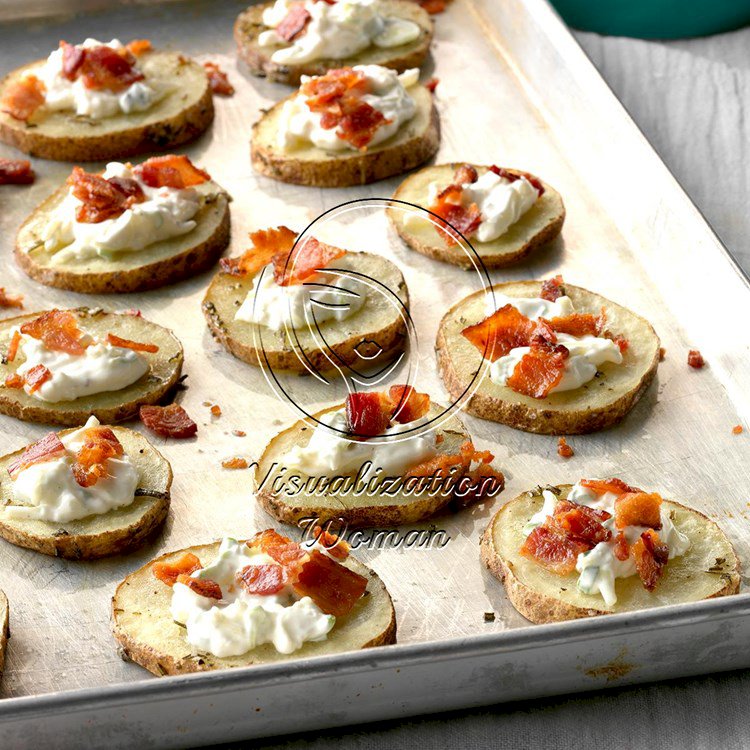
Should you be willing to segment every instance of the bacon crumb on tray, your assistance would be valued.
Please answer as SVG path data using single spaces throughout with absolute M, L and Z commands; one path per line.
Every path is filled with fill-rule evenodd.
M 557 451 L 560 456 L 567 459 L 574 455 L 574 451 L 572 447 L 567 444 L 565 437 L 559 437 Z
M 0 308 L 16 308 L 23 309 L 23 295 L 9 293 L 2 287 L 0 287 Z
M 179 404 L 171 404 L 167 406 L 145 405 L 140 407 L 140 418 L 142 422 L 148 429 L 161 436 L 182 439 L 194 436 L 197 432 L 197 425 Z
M 234 457 L 223 460 L 221 463 L 222 467 L 226 469 L 233 470 L 239 470 L 248 468 L 248 463 L 246 459 L 239 457 Z
M 30 184 L 34 182 L 35 176 L 29 160 L 15 160 L 0 158 L 0 185 L 15 184 L 15 185 Z
M 220 68 L 218 64 L 209 61 L 203 64 L 208 76 L 210 86 L 213 93 L 223 96 L 232 96 L 236 91 L 229 81 L 226 73 Z
M 704 367 L 705 361 L 700 351 L 696 350 L 689 350 L 687 362 L 689 366 L 695 369 L 700 369 Z

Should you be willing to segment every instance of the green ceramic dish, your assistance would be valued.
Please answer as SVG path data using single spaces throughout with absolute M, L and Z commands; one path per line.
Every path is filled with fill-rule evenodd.
M 567 23 L 575 28 L 610 35 L 665 39 L 707 35 L 737 28 L 750 23 L 750 2 L 742 0 L 552 0 L 553 4 Z

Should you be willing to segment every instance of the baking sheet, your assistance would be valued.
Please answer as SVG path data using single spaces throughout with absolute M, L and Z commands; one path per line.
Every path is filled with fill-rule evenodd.
M 517 269 L 490 274 L 495 281 L 544 277 L 562 271 L 568 281 L 600 292 L 650 318 L 668 352 L 656 382 L 622 425 L 603 434 L 571 438 L 577 456 L 567 462 L 557 456 L 555 437 L 530 435 L 469 417 L 464 418 L 479 447 L 493 450 L 508 487 L 494 503 L 430 522 L 452 537 L 444 548 L 359 551 L 358 556 L 378 571 L 396 600 L 400 644 L 414 644 L 533 628 L 507 603 L 501 584 L 481 569 L 477 541 L 496 506 L 538 483 L 572 481 L 584 475 L 617 475 L 704 511 L 726 529 L 742 560 L 748 559 L 748 436 L 734 436 L 730 428 L 748 417 L 748 334 L 721 321 L 740 321 L 746 314 L 749 291 L 714 237 L 647 145 L 636 138 L 631 124 L 567 34 L 562 36 L 544 3 L 458 0 L 438 18 L 433 60 L 423 71 L 423 79 L 436 75 L 443 136 L 437 162 L 464 160 L 518 167 L 538 174 L 562 192 L 569 213 L 562 237 Z M 208 335 L 199 306 L 211 273 L 148 294 L 96 297 L 50 289 L 30 282 L 12 261 L 12 239 L 21 220 L 69 173 L 70 165 L 34 160 L 40 179 L 30 188 L 3 188 L 0 194 L 0 285 L 25 294 L 28 310 L 62 306 L 140 307 L 146 317 L 175 330 L 186 348 L 187 389 L 179 399 L 200 426 L 197 441 L 154 441 L 174 466 L 173 509 L 163 534 L 154 544 L 128 557 L 91 563 L 57 561 L 0 542 L 0 584 L 10 599 L 13 631 L 0 696 L 15 697 L 152 680 L 143 670 L 119 660 L 109 629 L 109 600 L 118 580 L 160 552 L 231 535 L 242 536 L 273 523 L 252 501 L 250 473 L 223 471 L 219 461 L 234 454 L 254 459 L 274 433 L 298 416 L 272 394 L 262 373 L 232 358 Z M 148 37 L 157 46 L 220 62 L 238 91 L 232 99 L 216 99 L 217 115 L 212 131 L 184 150 L 232 194 L 232 255 L 245 248 L 247 231 L 282 222 L 300 228 L 321 212 L 351 198 L 390 196 L 399 178 L 360 188 L 325 190 L 287 185 L 256 176 L 249 165 L 249 132 L 260 110 L 286 94 L 289 88 L 248 76 L 236 62 L 230 26 L 245 4 L 230 1 L 130 7 L 86 16 L 5 24 L 0 29 L 0 71 L 46 55 L 62 39 Z M 412 294 L 412 311 L 420 333 L 420 387 L 438 397 L 446 397 L 436 373 L 431 345 L 443 311 L 478 285 L 475 277 L 408 251 L 388 229 L 384 216 L 371 213 L 340 228 L 351 249 L 380 252 L 400 265 Z M 0 416 L 0 451 L 6 452 L 39 438 L 47 429 Z M 294 392 L 314 404 L 328 401 L 331 392 L 309 379 L 295 381 Z M 686 366 L 687 348 L 701 348 L 710 365 L 701 372 Z M 223 416 L 213 420 L 204 402 L 219 403 Z M 588 84 L 597 94 L 595 111 L 582 91 Z M 535 14 L 541 20 L 536 36 L 530 32 Z M 0 156 L 14 156 L 13 149 L 0 145 Z M 674 651 L 675 664 L 686 656 Z

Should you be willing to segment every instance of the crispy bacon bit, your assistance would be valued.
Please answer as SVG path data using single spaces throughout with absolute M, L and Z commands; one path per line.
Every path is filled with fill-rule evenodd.
M 296 543 L 272 529 L 267 529 L 255 535 L 252 539 L 247 541 L 247 546 L 251 548 L 258 548 L 283 566 L 288 566 L 306 557 L 308 553 L 304 550 Z
M 689 352 L 687 361 L 689 366 L 696 369 L 700 369 L 704 367 L 705 361 L 700 351 L 696 350 L 690 350 Z
M 227 74 L 220 68 L 218 64 L 211 62 L 204 62 L 203 65 L 206 70 L 210 86 L 213 93 L 224 96 L 232 96 L 236 91 L 229 81 Z
M 144 80 L 144 75 L 135 68 L 135 57 L 128 49 L 118 50 L 106 45 L 86 48 L 78 48 L 61 40 L 60 46 L 63 50 L 63 76 L 71 81 L 82 78 L 85 87 L 94 90 L 105 89 L 114 93 L 121 92 L 136 82 Z
M 0 185 L 11 184 L 30 184 L 34 182 L 35 174 L 31 167 L 31 162 L 27 160 L 15 160 L 0 158 Z
M 21 376 L 16 373 L 9 375 L 5 377 L 4 384 L 6 388 L 15 389 L 23 389 L 25 381 Z
M 46 89 L 44 85 L 36 76 L 29 75 L 7 84 L 0 103 L 0 111 L 8 114 L 15 119 L 27 122 L 33 115 L 45 102 Z
M 246 436 L 246 432 L 238 429 L 234 429 L 233 431 L 232 429 L 232 435 L 238 437 L 244 437 Z
M 553 517 L 545 522 L 550 528 L 556 528 L 572 539 L 586 543 L 591 548 L 602 542 L 610 541 L 612 535 L 611 531 L 603 526 L 603 522 L 611 518 L 611 514 L 605 511 L 577 504 L 567 500 L 560 500 L 556 505 Z
M 21 456 L 12 461 L 9 465 L 7 470 L 9 475 L 14 478 L 22 471 L 35 464 L 45 462 L 65 455 L 66 451 L 65 447 L 56 433 L 52 432 L 40 440 L 25 448 Z
M 260 564 L 258 565 L 248 565 L 236 574 L 237 583 L 243 587 L 249 594 L 264 596 L 276 594 L 285 587 L 285 575 L 284 568 L 277 564 Z
M 513 390 L 524 395 L 537 399 L 546 398 L 555 386 L 561 381 L 564 374 L 569 352 L 567 348 L 559 344 L 537 343 L 532 342 L 530 350 L 518 363 L 510 377 L 506 381 L 506 385 Z
M 660 510 L 662 499 L 658 493 L 634 492 L 629 492 L 619 496 L 615 502 L 615 524 L 618 529 L 623 529 L 629 526 L 647 526 L 658 530 L 662 527 Z
M 628 340 L 620 334 L 612 336 L 608 336 L 618 347 L 620 351 L 623 356 L 628 350 L 630 345 Z
M 615 539 L 614 554 L 617 559 L 621 561 L 625 561 L 629 558 L 630 550 L 628 542 L 623 532 L 619 531 Z
M 180 405 L 174 403 L 167 406 L 147 405 L 140 407 L 140 418 L 143 424 L 150 430 L 161 436 L 182 439 L 194 436 L 198 429 L 197 425 Z
M 20 327 L 20 332 L 40 340 L 48 350 L 65 352 L 74 355 L 82 355 L 88 345 L 80 342 L 85 333 L 78 327 L 76 315 L 69 311 L 55 309 L 44 313 L 33 320 L 25 323 Z
M 512 171 L 492 165 L 489 169 L 503 179 L 512 183 L 523 178 L 535 188 L 539 198 L 544 194 L 545 190 L 544 186 L 540 180 L 530 173 L 517 171 Z
M 444 12 L 446 9 L 448 0 L 418 0 L 421 7 L 429 13 L 432 14 L 438 14 Z
M 153 47 L 150 41 L 146 39 L 136 39 L 131 41 L 125 46 L 129 52 L 137 57 L 148 52 L 152 51 Z
M 306 559 L 294 565 L 292 569 L 295 575 L 293 586 L 296 593 L 301 596 L 309 596 L 324 613 L 340 617 L 348 614 L 367 589 L 367 579 L 342 565 L 317 550 L 313 550 Z
M 574 451 L 572 447 L 567 444 L 565 437 L 559 437 L 557 451 L 560 456 L 567 459 L 574 455 Z
M 76 221 L 83 223 L 99 223 L 119 216 L 135 204 L 144 202 L 146 197 L 138 183 L 134 180 L 126 178 L 113 178 L 105 179 L 101 175 L 88 173 L 79 167 L 75 167 L 66 181 L 72 193 L 82 204 L 76 208 Z
M 513 348 L 529 346 L 533 337 L 537 331 L 538 324 L 526 317 L 516 308 L 510 304 L 506 304 L 484 320 L 462 330 L 462 335 L 470 341 L 482 354 L 484 358 L 492 362 L 508 354 Z
M 0 308 L 23 308 L 23 295 L 17 294 L 19 295 L 10 294 L 6 292 L 5 288 L 0 287 Z
M 25 383 L 29 388 L 28 393 L 30 394 L 34 393 L 40 389 L 42 385 L 52 378 L 52 372 L 45 366 L 40 364 L 33 367 L 27 371 L 24 377 Z
M 213 417 L 218 418 L 222 415 L 222 411 L 220 406 L 217 404 L 215 404 L 210 407 L 210 412 Z
M 740 424 L 736 425 L 732 428 L 732 434 L 737 435 L 739 435 L 743 433 L 743 426 Z
M 661 362 L 665 360 L 666 356 L 666 350 L 664 347 L 660 347 L 659 352 L 659 361 Z
M 194 554 L 187 552 L 177 559 L 172 561 L 156 561 L 151 567 L 151 571 L 156 578 L 172 588 L 180 575 L 188 575 L 202 568 L 201 560 Z
M 77 483 L 83 487 L 90 487 L 96 484 L 98 480 L 110 476 L 107 470 L 107 461 L 111 458 L 121 457 L 125 450 L 110 427 L 102 426 L 94 426 L 85 431 L 83 444 L 77 453 L 72 468 L 73 475 Z
M 233 458 L 226 459 L 221 462 L 222 468 L 230 470 L 239 470 L 248 468 L 248 463 L 246 459 L 239 457 L 231 457 Z
M 155 344 L 141 343 L 120 337 L 109 332 L 106 339 L 109 344 L 114 347 L 125 348 L 140 352 L 155 353 L 159 351 L 159 347 Z
M 432 77 L 424 84 L 426 89 L 432 93 L 434 93 L 439 83 L 439 79 L 436 77 Z
M 276 34 L 283 40 L 287 42 L 293 41 L 303 34 L 312 18 L 311 14 L 305 9 L 303 2 L 292 6 L 287 14 L 275 28 Z
M 413 387 L 406 385 L 394 385 L 389 388 L 389 397 L 394 405 L 394 409 L 392 419 L 400 423 L 407 423 L 419 419 L 427 414 L 430 408 L 430 398 L 428 394 L 420 393 L 416 391 Z
M 222 598 L 222 591 L 218 583 L 209 579 L 196 578 L 186 574 L 178 574 L 176 582 L 185 585 L 198 595 L 207 598 L 219 600 Z
M 175 189 L 183 189 L 205 183 L 212 178 L 207 172 L 196 167 L 186 155 L 170 155 L 153 157 L 135 167 L 134 171 L 141 180 L 148 186 L 154 188 L 165 187 Z
M 21 335 L 18 330 L 15 330 L 11 338 L 5 357 L 5 363 L 10 363 L 14 361 L 17 354 L 20 343 L 22 339 Z
M 619 495 L 627 493 L 637 493 L 642 491 L 638 488 L 630 486 L 618 478 L 612 478 L 605 480 L 595 480 L 583 479 L 579 481 L 581 486 L 590 490 L 599 496 L 608 493 L 613 493 Z
M 317 525 L 313 527 L 313 532 L 317 543 L 324 547 L 329 555 L 341 560 L 345 560 L 349 556 L 350 546 L 347 542 L 335 534 L 328 531 Z
M 284 286 L 300 284 L 313 277 L 317 271 L 346 254 L 346 250 L 320 242 L 311 236 L 295 247 L 291 253 L 284 256 L 280 253 L 276 254 L 273 259 L 274 267 L 274 278 L 277 284 Z
M 226 273 L 237 276 L 243 276 L 255 274 L 265 266 L 272 262 L 277 255 L 287 259 L 294 244 L 297 234 L 284 225 L 280 227 L 253 232 L 248 235 L 253 246 L 241 256 L 230 258 L 221 258 L 220 263 L 221 270 Z
M 599 336 L 603 330 L 606 323 L 606 313 L 603 307 L 602 312 L 597 316 L 586 313 L 575 313 L 562 317 L 555 317 L 546 321 L 555 332 L 569 335 L 579 337 L 587 335 L 592 336 Z
M 74 81 L 85 59 L 85 51 L 81 48 L 63 41 L 60 41 L 59 45 L 62 50 L 62 73 L 63 77 L 70 81 Z
M 351 434 L 363 437 L 372 437 L 380 435 L 389 427 L 393 410 L 392 402 L 388 394 L 377 392 L 369 392 L 365 393 L 352 393 L 348 395 L 345 404 L 348 430 Z
M 476 168 L 469 164 L 463 164 L 456 169 L 453 180 L 453 185 L 461 187 L 468 184 L 471 184 L 477 181 L 478 175 Z
M 647 591 L 653 591 L 661 577 L 669 558 L 669 546 L 661 542 L 657 533 L 650 528 L 642 533 L 639 539 L 632 545 L 632 551 L 637 571 Z
M 363 100 L 362 96 L 368 92 L 368 82 L 363 72 L 347 68 L 330 70 L 323 76 L 317 76 L 305 82 L 300 89 L 301 94 L 307 97 L 306 104 L 311 111 L 322 115 L 320 125 L 326 130 L 336 129 L 336 135 L 362 151 L 369 144 L 378 128 L 390 122 L 382 113 Z
M 520 549 L 520 554 L 533 560 L 546 569 L 560 576 L 567 575 L 575 571 L 576 561 L 579 554 L 588 551 L 590 547 L 582 542 L 566 536 L 553 528 L 542 525 L 537 527 L 528 535 Z
M 563 278 L 560 274 L 550 279 L 543 281 L 541 288 L 540 298 L 552 302 L 554 302 L 561 297 L 565 295 L 565 291 Z
M 427 209 L 441 219 L 441 230 L 448 246 L 458 245 L 458 232 L 465 237 L 470 237 L 480 226 L 482 219 L 478 206 L 474 202 L 465 207 L 462 202 L 463 196 L 462 183 L 473 181 L 468 178 L 459 183 L 461 170 L 472 170 L 475 175 L 475 170 L 467 164 L 458 169 L 454 178 L 455 182 L 444 189 L 439 193 L 436 202 Z M 468 173 L 464 171 L 462 177 L 467 177 Z

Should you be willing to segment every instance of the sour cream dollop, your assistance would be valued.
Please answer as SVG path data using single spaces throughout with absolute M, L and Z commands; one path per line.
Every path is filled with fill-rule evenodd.
M 289 585 L 276 594 L 263 596 L 250 594 L 236 582 L 236 574 L 249 565 L 273 564 L 274 560 L 266 554 L 252 550 L 245 544 L 228 537 L 221 542 L 215 561 L 191 575 L 196 578 L 206 578 L 218 583 L 222 591 L 222 600 L 216 600 L 201 596 L 184 584 L 175 583 L 172 594 L 171 609 L 173 619 L 185 626 L 187 641 L 197 649 L 222 657 L 241 655 L 262 644 L 271 643 L 280 654 L 291 654 L 307 642 L 325 640 L 335 623 L 335 616 L 324 614 L 309 597 L 298 597 Z
M 422 34 L 419 25 L 409 20 L 382 15 L 379 0 L 342 0 L 331 5 L 325 2 L 305 1 L 303 5 L 310 17 L 304 31 L 290 43 L 279 36 L 275 29 L 297 3 L 292 0 L 277 0 L 275 4 L 264 11 L 262 21 L 269 29 L 260 33 L 258 43 L 264 47 L 286 45 L 272 53 L 271 61 L 281 64 L 298 64 L 324 59 L 342 59 L 350 57 L 373 45 L 382 48 L 390 48 L 410 43 Z
M 403 125 L 414 117 L 417 111 L 416 102 L 407 90 L 418 83 L 419 69 L 410 69 L 399 75 L 396 71 L 376 65 L 360 65 L 352 69 L 363 72 L 370 92 L 362 96 L 363 101 L 382 113 L 386 121 L 376 129 L 369 143 L 368 148 L 379 144 L 394 136 Z M 337 128 L 325 129 L 321 126 L 322 113 L 312 112 L 306 102 L 306 95 L 299 93 L 284 104 L 280 115 L 278 137 L 279 146 L 284 149 L 292 150 L 296 147 L 312 144 L 319 148 L 330 151 L 357 150 L 355 146 L 339 136 Z M 310 78 L 303 76 L 303 83 Z
M 196 188 L 177 189 L 168 187 L 152 188 L 139 179 L 138 174 L 131 165 L 110 161 L 103 175 L 104 179 L 121 178 L 136 180 L 146 197 L 144 202 L 135 204 L 117 217 L 96 223 L 80 222 L 76 220 L 76 209 L 83 204 L 70 191 L 56 208 L 43 228 L 41 234 L 45 249 L 54 253 L 52 260 L 53 264 L 61 264 L 98 257 L 111 258 L 121 254 L 137 252 L 156 243 L 189 233 L 198 225 L 194 219 L 203 204 L 204 194 Z
M 122 91 L 114 92 L 104 89 L 91 89 L 86 87 L 81 76 L 72 82 L 63 76 L 63 48 L 51 52 L 44 65 L 29 72 L 41 80 L 46 89 L 44 106 L 50 111 L 72 111 L 76 114 L 94 119 L 102 119 L 123 113 L 127 114 L 146 111 L 165 95 L 143 81 L 136 81 Z M 89 37 L 76 48 L 83 49 L 106 45 L 117 51 L 123 50 L 124 46 L 120 41 L 115 39 L 107 43 L 103 43 Z
M 134 500 L 134 494 L 139 482 L 139 473 L 126 453 L 117 458 L 109 458 L 106 465 L 108 476 L 100 479 L 90 487 L 82 487 L 75 480 L 72 469 L 77 451 L 83 446 L 85 430 L 100 425 L 96 417 L 91 416 L 83 427 L 59 438 L 67 450 L 64 456 L 34 464 L 20 471 L 12 481 L 13 500 L 16 504 L 0 507 L 0 515 L 10 519 L 34 519 L 52 522 L 64 523 L 106 513 L 112 510 L 130 505 Z

